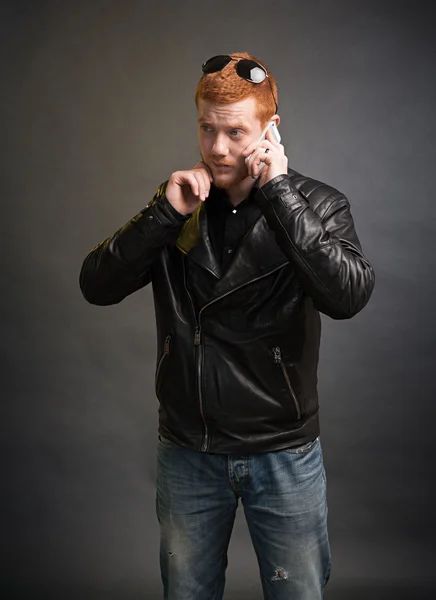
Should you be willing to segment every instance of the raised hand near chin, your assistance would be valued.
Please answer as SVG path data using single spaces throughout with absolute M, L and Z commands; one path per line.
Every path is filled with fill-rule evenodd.
M 199 161 L 193 169 L 182 171 L 177 171 L 172 174 L 168 182 L 165 193 L 168 200 L 179 213 L 186 215 L 190 214 L 208 197 L 213 177 L 210 169 L 203 161 Z

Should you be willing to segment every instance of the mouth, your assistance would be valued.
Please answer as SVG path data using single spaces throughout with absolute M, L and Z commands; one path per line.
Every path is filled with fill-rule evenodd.
M 232 168 L 232 166 L 230 165 L 214 163 L 212 163 L 215 168 L 219 170 L 224 170 Z

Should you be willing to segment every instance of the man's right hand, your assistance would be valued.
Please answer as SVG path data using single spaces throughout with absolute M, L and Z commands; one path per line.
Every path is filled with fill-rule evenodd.
M 213 181 L 212 173 L 208 166 L 202 161 L 199 161 L 192 170 L 178 171 L 173 173 L 170 178 L 167 185 L 165 194 L 168 200 L 179 213 L 186 215 L 193 213 L 196 209 L 209 195 L 210 186 Z

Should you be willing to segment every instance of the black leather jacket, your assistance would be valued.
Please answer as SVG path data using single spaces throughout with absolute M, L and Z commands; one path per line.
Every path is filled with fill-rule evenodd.
M 319 311 L 335 319 L 350 319 L 367 304 L 374 287 L 374 271 L 363 253 L 355 230 L 348 199 L 334 188 L 288 169 L 288 175 L 279 175 L 258 190 L 255 197 L 263 213 L 242 241 L 228 270 L 221 274 L 207 235 L 207 215 L 203 203 L 187 220 L 177 220 L 167 209 L 166 182 L 162 184 L 147 207 L 113 235 L 99 244 L 86 256 L 80 274 L 81 291 L 88 302 L 99 305 L 112 305 L 151 282 L 153 287 L 157 332 L 156 390 L 159 403 L 159 434 L 196 451 L 241 454 L 272 451 L 302 444 L 319 436 L 317 373 L 321 326 Z

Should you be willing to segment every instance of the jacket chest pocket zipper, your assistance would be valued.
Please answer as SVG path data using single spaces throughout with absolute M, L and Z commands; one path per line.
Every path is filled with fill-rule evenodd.
M 170 353 L 170 349 L 171 335 L 167 335 L 165 339 L 164 347 L 164 351 L 159 361 L 157 368 L 155 382 L 156 380 L 156 388 L 158 382 L 160 371 L 164 361 L 169 354 Z
M 287 371 L 286 366 L 282 360 L 281 351 L 280 347 L 273 347 L 274 358 L 274 362 L 280 365 L 282 372 L 286 382 L 287 387 L 293 401 L 293 402 L 297 416 L 298 421 L 301 417 L 301 409 L 297 397 L 293 388 Z

